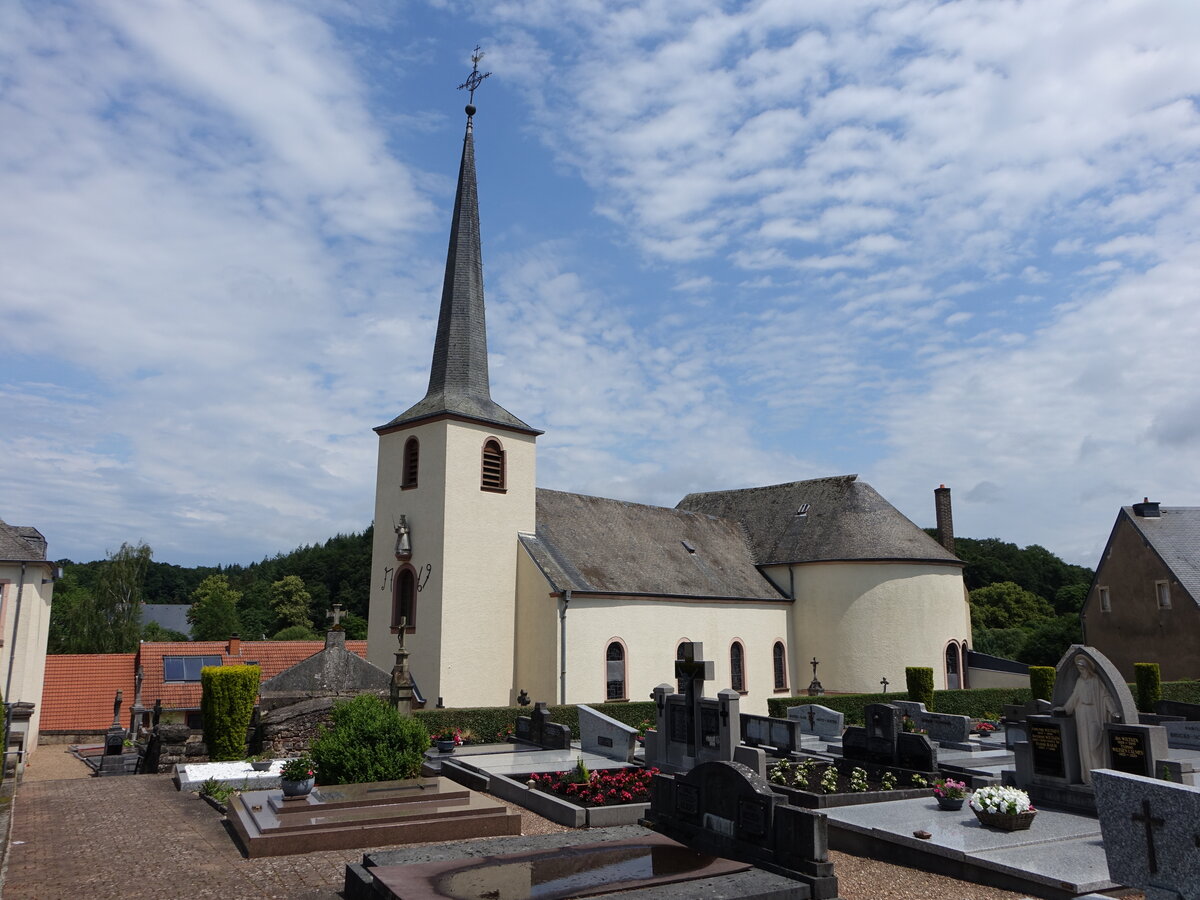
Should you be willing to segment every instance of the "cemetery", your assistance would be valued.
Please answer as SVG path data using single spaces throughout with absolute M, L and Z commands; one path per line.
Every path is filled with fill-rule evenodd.
M 701 644 L 690 644 L 673 664 L 675 680 L 653 689 L 650 725 L 642 730 L 592 706 L 516 708 L 511 727 L 500 726 L 494 741 L 464 740 L 486 711 L 471 711 L 456 726 L 452 710 L 436 711 L 444 739 L 431 743 L 419 727 L 418 752 L 393 754 L 409 767 L 395 776 L 337 774 L 318 752 L 329 729 L 317 727 L 309 756 L 177 763 L 172 776 L 181 795 L 221 787 L 229 839 L 248 860 L 361 847 L 362 861 L 346 865 L 344 897 L 478 897 L 480 888 L 514 896 L 751 897 L 837 898 L 839 881 L 829 851 L 838 851 L 1051 900 L 1142 890 L 1148 900 L 1200 897 L 1200 839 L 1192 833 L 1200 812 L 1195 766 L 1200 757 L 1200 705 L 1160 700 L 1152 713 L 1140 712 L 1131 692 L 1102 653 L 1072 645 L 1057 667 L 1048 698 L 1006 704 L 998 726 L 979 729 L 977 717 L 932 711 L 906 692 L 863 696 L 858 712 L 837 710 L 855 699 L 825 696 L 794 699 L 781 717 L 741 713 L 739 693 L 725 688 L 706 696 L 713 670 Z M 403 666 L 397 664 L 389 702 L 382 700 L 374 673 L 351 715 L 340 710 L 353 692 L 346 684 L 325 685 L 341 697 L 330 709 L 338 728 L 393 710 L 403 695 Z M 126 735 L 115 723 L 96 775 L 134 777 Z M 572 830 L 556 835 L 523 835 L 515 806 Z M 276 692 L 273 710 L 289 715 L 285 692 Z M 312 698 L 297 690 L 291 702 L 311 705 Z M 354 731 L 351 744 L 370 743 Z

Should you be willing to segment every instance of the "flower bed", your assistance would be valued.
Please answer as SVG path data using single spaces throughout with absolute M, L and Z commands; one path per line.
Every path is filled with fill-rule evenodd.
M 783 760 L 768 769 L 768 779 L 773 790 L 787 797 L 790 805 L 814 809 L 928 797 L 931 778 L 915 773 L 879 769 L 869 770 L 845 761 L 834 763 L 811 759 L 801 763 L 793 763 Z
M 534 774 L 528 777 L 534 789 L 564 797 L 583 807 L 591 807 L 620 804 L 649 802 L 650 796 L 650 782 L 657 769 L 624 769 L 589 772 L 577 768 L 568 772 Z

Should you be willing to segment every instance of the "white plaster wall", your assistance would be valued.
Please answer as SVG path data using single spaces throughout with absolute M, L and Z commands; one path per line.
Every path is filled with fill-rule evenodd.
M 960 567 L 913 563 L 812 563 L 792 566 L 796 596 L 792 611 L 790 648 L 796 668 L 806 676 L 796 689 L 805 687 L 812 674 L 806 663 L 815 656 L 820 661 L 818 676 L 827 692 L 878 692 L 883 676 L 897 689 L 903 689 L 906 666 L 925 666 L 933 668 L 935 689 L 946 689 L 944 650 L 949 640 L 970 641 L 970 620 Z M 788 585 L 788 566 L 772 567 L 771 576 L 776 583 Z
M 559 599 L 551 595 L 551 586 L 527 552 L 521 547 L 518 551 L 516 637 L 514 650 L 515 688 L 526 690 L 532 699 L 557 704 L 559 695 Z
M 498 706 L 516 703 L 514 660 L 517 580 L 518 533 L 536 530 L 535 490 L 536 456 L 534 436 L 500 431 L 476 424 L 452 423 L 448 430 L 445 552 L 442 621 L 441 695 L 447 706 Z M 505 450 L 506 493 L 480 491 L 481 452 L 485 439 L 496 436 Z
M 429 577 L 416 597 L 417 632 L 406 636 L 410 669 L 424 696 L 437 698 L 441 620 L 440 595 L 442 585 L 446 424 L 443 420 L 380 436 L 368 624 L 368 661 L 390 673 L 394 665 L 398 640 L 391 630 L 394 577 L 400 564 L 395 555 L 396 534 L 393 529 L 401 514 L 407 515 L 413 551 L 410 563 L 422 576 L 429 565 Z M 401 489 L 404 445 L 411 436 L 420 440 L 417 488 Z
M 446 418 L 381 436 L 377 480 L 368 645 L 369 661 L 387 670 L 392 669 L 397 640 L 390 632 L 393 586 L 386 568 L 396 569 L 394 523 L 402 513 L 408 517 L 413 548 L 412 563 L 421 586 L 416 602 L 416 632 L 406 637 L 411 672 L 430 705 L 440 697 L 447 706 L 507 705 L 515 700 L 513 650 L 516 607 L 517 533 L 535 529 L 535 492 L 536 461 L 534 437 Z M 480 490 L 482 445 L 489 436 L 499 439 L 505 451 L 507 492 L 497 493 Z M 404 443 L 413 435 L 421 442 L 417 488 L 400 489 Z
M 0 649 L 0 689 L 8 680 L 10 658 L 12 666 L 12 677 L 8 692 L 2 698 L 7 702 L 30 702 L 35 704 L 25 742 L 26 751 L 32 752 L 37 746 L 44 678 L 47 641 L 53 590 L 53 567 L 50 563 L 31 562 L 26 565 L 24 586 L 20 600 L 20 622 L 16 621 L 21 570 L 21 564 L 0 564 L 0 582 L 10 582 L 4 585 L 3 624 L 3 645 Z M 14 624 L 18 630 L 14 635 Z
M 674 682 L 674 660 L 679 640 L 702 641 L 705 658 L 714 661 L 715 681 L 705 685 L 706 696 L 714 696 L 721 689 L 730 687 L 730 647 L 735 638 L 743 643 L 747 693 L 742 696 L 740 711 L 766 715 L 768 697 L 775 695 L 772 650 L 775 641 L 783 641 L 788 651 L 788 602 L 728 601 L 701 602 L 638 598 L 597 598 L 574 596 L 567 614 L 568 703 L 605 702 L 606 693 L 605 655 L 609 642 L 619 638 L 626 646 L 626 688 L 628 700 L 647 700 L 655 685 Z

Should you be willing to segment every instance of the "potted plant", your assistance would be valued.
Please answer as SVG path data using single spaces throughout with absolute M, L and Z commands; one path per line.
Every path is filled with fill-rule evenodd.
M 970 805 L 976 816 L 982 824 L 1010 831 L 1029 829 L 1036 813 L 1026 792 L 1016 788 L 993 785 L 976 790 L 971 796 Z
M 941 809 L 954 811 L 962 808 L 966 795 L 966 783 L 948 778 L 936 780 L 932 789 Z
M 260 755 L 251 755 L 247 760 L 250 764 L 253 771 L 269 771 L 273 763 L 273 761 Z
M 282 790 L 285 797 L 305 796 L 311 791 L 315 784 L 316 776 L 315 766 L 311 758 L 307 754 L 291 760 L 284 763 L 280 773 Z

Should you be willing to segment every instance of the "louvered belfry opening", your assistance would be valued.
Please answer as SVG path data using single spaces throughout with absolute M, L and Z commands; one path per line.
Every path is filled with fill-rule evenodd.
M 414 436 L 405 442 L 402 475 L 402 488 L 414 488 L 418 485 L 419 462 L 419 441 Z
M 500 491 L 505 490 L 504 452 L 499 441 L 490 438 L 483 446 L 482 459 L 482 469 L 481 490 Z

